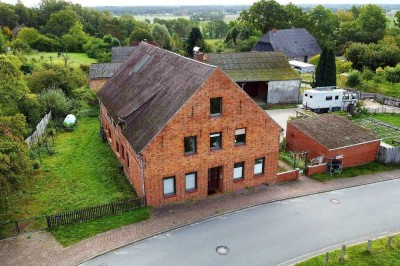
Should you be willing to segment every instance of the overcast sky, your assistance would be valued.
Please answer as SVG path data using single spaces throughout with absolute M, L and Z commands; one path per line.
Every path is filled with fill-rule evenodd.
M 252 0 L 200 0 L 196 1 L 178 0 L 153 0 L 148 2 L 144 1 L 134 0 L 120 0 L 116 1 L 104 0 L 72 0 L 71 2 L 80 4 L 83 6 L 129 6 L 146 5 L 189 5 L 211 5 L 235 5 L 246 4 L 250 5 L 256 1 Z M 379 4 L 399 4 L 400 2 L 399 0 L 355 0 L 351 1 L 345 0 L 334 0 L 336 1 L 328 0 L 278 0 L 279 3 L 284 4 L 291 2 L 295 4 L 307 4 L 311 3 L 318 4 L 364 4 L 368 3 Z M 38 4 L 41 0 L 21 0 L 27 6 L 33 6 Z M 0 2 L 4 2 L 14 4 L 18 1 L 16 0 L 0 0 Z

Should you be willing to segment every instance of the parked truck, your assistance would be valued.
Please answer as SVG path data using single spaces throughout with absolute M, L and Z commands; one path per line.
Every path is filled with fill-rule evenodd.
M 343 89 L 336 89 L 336 87 L 318 87 L 314 89 L 309 89 L 304 91 L 303 96 L 302 107 L 307 110 L 310 110 L 317 113 L 322 113 L 338 111 L 342 110 L 344 111 L 348 111 L 355 106 L 359 98 L 357 94 Z

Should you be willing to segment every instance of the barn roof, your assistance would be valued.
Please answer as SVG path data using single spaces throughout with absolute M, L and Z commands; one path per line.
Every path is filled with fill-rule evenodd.
M 89 75 L 89 77 L 92 81 L 92 79 L 109 78 L 121 67 L 122 63 L 93 63 L 95 64 L 91 64 Z
M 288 58 L 304 57 L 307 56 L 313 56 L 321 53 L 321 50 L 317 43 L 315 39 L 306 29 L 302 28 L 293 28 L 295 29 L 272 30 L 263 35 L 257 43 L 252 50 L 255 51 L 265 52 L 268 51 L 283 51 Z
M 207 63 L 220 67 L 233 82 L 241 82 L 283 80 L 289 80 L 300 79 L 299 74 L 293 70 L 284 54 L 281 52 L 246 52 L 242 53 L 231 53 L 207 54 L 205 57 Z
M 287 122 L 301 131 L 308 136 L 329 149 L 334 149 L 372 141 L 381 139 L 370 131 L 355 124 L 346 118 L 336 115 L 328 114 L 312 117 L 291 120 Z
M 134 47 L 130 46 L 118 46 L 116 47 L 112 47 L 111 51 L 112 57 L 112 63 L 124 63 L 129 57 L 132 53 L 134 49 Z
M 183 105 L 202 85 L 213 73 L 216 67 L 196 61 L 142 42 L 134 51 L 130 57 L 98 92 L 99 98 L 115 122 L 125 122 L 125 126 L 122 131 L 123 134 L 137 153 L 141 152 L 162 129 L 167 123 Z

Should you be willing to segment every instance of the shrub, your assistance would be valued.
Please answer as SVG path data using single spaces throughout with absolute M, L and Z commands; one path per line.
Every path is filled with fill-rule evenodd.
M 71 100 L 68 99 L 65 95 L 63 91 L 59 89 L 51 89 L 39 95 L 39 101 L 42 106 L 46 111 L 46 113 L 50 111 L 52 111 L 52 116 L 57 118 L 61 118 L 67 115 L 71 109 L 72 105 Z
M 358 86 L 361 82 L 361 76 L 360 71 L 356 70 L 354 70 L 349 73 L 348 78 L 346 82 L 346 86 L 353 87 Z

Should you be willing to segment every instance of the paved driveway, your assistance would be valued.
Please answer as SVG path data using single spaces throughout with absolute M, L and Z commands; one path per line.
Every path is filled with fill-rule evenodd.
M 289 116 L 295 116 L 296 114 L 296 108 L 293 108 L 289 109 L 282 109 L 270 110 L 266 110 L 266 113 L 271 116 L 272 120 L 273 119 L 284 129 L 283 136 L 286 136 L 286 127 Z
M 287 264 L 290 259 L 328 247 L 368 236 L 372 236 L 387 232 L 392 232 L 399 229 L 400 209 L 400 179 L 385 182 L 282 201 L 248 209 L 215 218 L 157 236 L 117 250 L 92 260 L 84 265 L 220 265 L 275 265 L 283 263 Z M 230 251 L 228 255 L 219 255 L 216 251 L 217 246 L 227 246 Z

